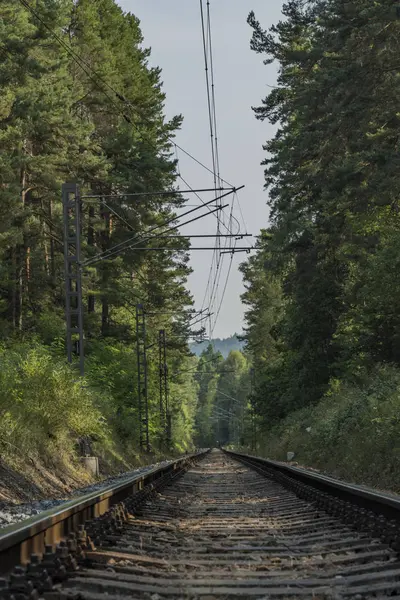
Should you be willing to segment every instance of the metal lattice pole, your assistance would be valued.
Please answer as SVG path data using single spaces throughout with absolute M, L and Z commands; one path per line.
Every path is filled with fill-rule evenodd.
M 158 345 L 159 347 L 159 405 L 160 427 L 160 449 L 162 449 L 164 445 L 165 441 L 166 415 L 165 406 L 165 386 L 164 384 L 165 380 L 164 376 L 165 368 L 165 330 L 160 330 L 159 333 Z
M 148 395 L 147 368 L 146 339 L 146 332 L 145 313 L 142 304 L 136 305 L 136 324 L 137 346 L 137 371 L 139 416 L 140 446 L 141 450 L 150 451 L 149 430 L 149 418 Z
M 82 285 L 81 256 L 81 245 L 80 241 L 81 231 L 81 209 L 78 184 L 72 183 L 64 183 L 62 187 L 64 246 L 65 290 L 66 294 L 66 341 L 68 362 L 72 363 L 75 345 L 75 353 L 79 355 L 79 365 L 80 375 L 84 376 L 84 341 L 83 318 Z
M 160 419 L 161 441 L 161 446 L 165 444 L 169 447 L 171 439 L 170 429 L 169 408 L 168 370 L 166 354 L 166 337 L 165 330 L 159 330 L 159 379 L 160 401 Z
M 255 369 L 251 367 L 250 372 L 250 395 L 251 417 L 251 446 L 252 450 L 256 451 L 257 447 L 257 440 L 256 417 L 256 411 L 254 399 L 255 377 Z

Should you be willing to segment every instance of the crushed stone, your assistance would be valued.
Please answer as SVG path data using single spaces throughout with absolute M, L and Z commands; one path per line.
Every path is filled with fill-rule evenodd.
M 81 496 L 103 489 L 118 483 L 122 483 L 126 480 L 136 475 L 139 475 L 157 467 L 161 467 L 170 464 L 174 460 L 166 460 L 161 462 L 150 465 L 140 467 L 131 471 L 123 473 L 119 475 L 110 477 L 99 482 L 77 489 L 61 498 L 51 498 L 24 503 L 7 502 L 7 501 L 0 502 L 0 529 L 16 523 L 20 523 L 45 511 L 54 508 Z

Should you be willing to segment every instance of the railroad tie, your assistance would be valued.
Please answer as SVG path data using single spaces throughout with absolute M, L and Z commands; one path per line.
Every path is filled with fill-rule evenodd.
M 99 542 L 94 549 L 86 549 L 84 562 L 61 583 L 60 598 L 77 598 L 117 600 L 124 598 L 158 600 L 254 598 L 259 599 L 291 598 L 338 599 L 400 598 L 400 563 L 395 552 L 387 542 L 371 535 L 376 524 L 367 511 L 357 513 L 360 523 L 371 528 L 371 534 L 353 527 L 350 507 L 343 502 L 325 498 L 324 494 L 295 485 L 296 490 L 290 489 L 289 482 L 270 479 L 216 449 L 180 477 L 173 479 L 164 487 L 144 496 L 141 503 L 126 501 L 123 509 L 114 510 L 112 523 L 96 529 Z

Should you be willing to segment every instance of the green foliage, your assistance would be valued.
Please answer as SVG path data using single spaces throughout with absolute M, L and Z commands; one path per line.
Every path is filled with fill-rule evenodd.
M 196 378 L 199 384 L 198 403 L 196 422 L 196 437 L 197 445 L 205 447 L 213 446 L 217 443 L 226 445 L 231 444 L 236 447 L 251 443 L 251 418 L 249 402 L 251 384 L 248 363 L 243 353 L 238 350 L 231 351 L 226 359 L 210 345 L 201 354 L 197 369 Z
M 399 445 L 400 427 L 400 374 L 397 368 L 378 365 L 357 383 L 343 383 L 333 380 L 328 391 L 317 407 L 302 409 L 294 412 L 275 427 L 259 433 L 259 452 L 265 456 L 280 460 L 286 460 L 286 452 L 291 451 L 296 453 L 295 460 L 306 466 L 311 466 L 344 479 L 373 486 L 400 491 L 400 487 L 397 475 L 400 467 L 400 449 Z
M 366 373 L 376 373 L 375 364 L 400 365 L 400 308 L 397 303 L 399 283 L 398 267 L 400 222 L 398 207 L 400 184 L 398 165 L 398 132 L 399 114 L 396 100 L 400 90 L 399 65 L 395 58 L 399 49 L 400 24 L 390 0 L 371 3 L 365 0 L 348 3 L 337 0 L 295 0 L 283 6 L 284 19 L 265 32 L 253 13 L 249 14 L 249 23 L 253 29 L 252 49 L 264 57 L 266 64 L 278 62 L 278 84 L 255 110 L 256 118 L 278 124 L 276 135 L 266 143 L 265 179 L 269 194 L 271 225 L 259 238 L 257 253 L 242 266 L 246 289 L 243 300 L 247 306 L 246 329 L 247 350 L 254 365 L 256 385 L 253 401 L 260 420 L 270 427 L 290 422 L 290 414 L 300 415 L 329 409 L 325 396 L 339 380 L 339 391 L 335 397 L 340 409 L 340 398 L 355 411 L 360 404 L 346 386 L 358 386 Z M 352 434 L 339 439 L 337 431 L 331 435 L 346 448 L 351 448 Z M 359 421 L 367 435 L 371 432 L 366 423 Z M 315 447 L 322 448 L 322 439 Z
M 84 381 L 79 381 L 69 367 L 57 356 L 41 344 L 33 341 L 29 343 L 12 344 L 10 348 L 2 344 L 0 348 L 0 355 L 2 367 L 0 375 L 0 422 L 2 455 L 15 451 L 32 458 L 39 457 L 50 460 L 60 456 L 66 464 L 74 455 L 73 449 L 78 437 L 90 436 L 106 443 L 111 434 L 101 413 L 98 393 L 86 386 Z
M 196 442 L 199 447 L 211 447 L 215 444 L 213 423 L 212 420 L 219 375 L 218 374 L 219 370 L 223 363 L 223 358 L 220 352 L 216 352 L 210 343 L 200 356 L 196 372 L 196 379 L 198 383 L 198 406 L 196 418 Z
M 34 7 L 39 19 L 18 2 L 5 0 L 0 7 L 0 189 L 1 211 L 0 244 L 0 341 L 5 339 L 12 349 L 4 376 L 16 369 L 28 369 L 30 385 L 19 382 L 17 396 L 10 394 L 4 410 L 8 442 L 36 448 L 48 446 L 46 436 L 72 456 L 75 440 L 84 435 L 97 440 L 99 451 L 116 447 L 125 456 L 135 456 L 138 451 L 138 416 L 135 304 L 142 303 L 148 315 L 146 344 L 149 348 L 149 389 L 151 442 L 156 452 L 160 436 L 159 399 L 158 331 L 164 328 L 168 340 L 167 361 L 170 373 L 194 366 L 187 347 L 192 299 L 185 286 L 189 274 L 188 241 L 178 237 L 166 243 L 163 252 L 147 252 L 131 248 L 117 258 L 103 261 L 83 271 L 85 347 L 88 389 L 75 382 L 79 376 L 63 365 L 65 329 L 63 236 L 61 183 L 76 180 L 83 194 L 117 196 L 105 205 L 99 200 L 82 203 L 82 253 L 85 260 L 153 227 L 172 220 L 185 199 L 178 195 L 149 196 L 148 191 L 168 191 L 176 185 L 176 162 L 171 141 L 183 121 L 179 115 L 167 122 L 164 112 L 165 95 L 162 88 L 161 71 L 149 65 L 150 50 L 145 48 L 138 18 L 123 12 L 115 0 L 39 0 Z M 172 451 L 191 449 L 197 386 L 191 375 L 171 384 Z M 66 50 L 65 45 L 82 58 L 85 68 Z M 10 340 L 27 345 L 14 348 Z M 100 416 L 109 429 L 98 426 Z M 65 43 L 60 45 L 52 31 Z M 32 430 L 24 434 L 30 421 Z M 65 393 L 69 381 L 70 397 Z M 27 350 L 32 339 L 32 353 Z
M 215 350 L 221 353 L 224 358 L 227 358 L 229 354 L 232 350 L 242 350 L 244 346 L 244 342 L 240 340 L 237 334 L 236 334 L 224 339 L 217 338 L 212 340 L 212 344 Z M 209 343 L 205 341 L 200 343 L 194 343 L 190 345 L 190 350 L 198 356 L 200 356 L 204 350 L 206 350 Z

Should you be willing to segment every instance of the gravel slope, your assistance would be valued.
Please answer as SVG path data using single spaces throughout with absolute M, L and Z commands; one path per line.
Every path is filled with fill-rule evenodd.
M 166 465 L 174 461 L 171 460 L 162 461 L 162 462 L 138 468 L 120 475 L 111 477 L 85 487 L 74 490 L 73 492 L 60 499 L 48 499 L 35 501 L 28 503 L 17 504 L 9 502 L 0 502 L 0 529 L 15 523 L 21 522 L 44 511 L 60 505 L 76 497 L 100 490 L 116 483 L 121 483 L 132 476 L 144 473 L 154 468 Z

